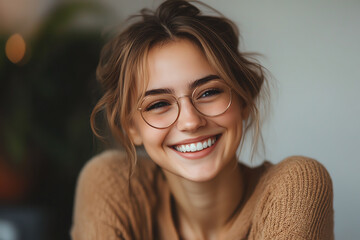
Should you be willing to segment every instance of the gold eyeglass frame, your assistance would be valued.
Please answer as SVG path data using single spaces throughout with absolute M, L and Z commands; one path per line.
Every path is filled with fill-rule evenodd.
M 156 129 L 165 129 L 173 125 L 178 120 L 181 110 L 181 105 L 179 101 L 180 98 L 189 97 L 191 103 L 195 110 L 200 114 L 206 117 L 215 117 L 225 113 L 231 105 L 232 103 L 232 91 L 229 85 L 225 82 L 218 80 L 213 80 L 211 81 L 216 81 L 221 83 L 225 85 L 228 88 L 230 96 L 230 100 L 227 106 L 224 111 L 218 114 L 214 115 L 207 115 L 199 111 L 195 105 L 194 106 L 193 98 L 196 91 L 200 86 L 197 87 L 193 90 L 191 95 L 185 95 L 178 97 L 177 97 L 173 94 L 170 93 L 166 95 L 168 95 L 174 99 L 178 107 L 178 112 L 176 117 L 174 121 L 169 125 L 165 127 L 158 127 L 154 126 L 151 124 L 144 118 L 141 107 L 138 107 L 137 110 L 140 111 L 140 114 L 143 120 L 150 126 Z M 146 99 L 150 97 L 151 96 L 147 96 L 142 99 L 142 100 L 138 105 L 138 106 L 142 106 L 142 105 Z

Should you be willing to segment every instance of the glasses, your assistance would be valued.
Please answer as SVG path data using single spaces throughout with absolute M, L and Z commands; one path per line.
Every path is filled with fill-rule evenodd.
M 180 98 L 189 97 L 192 104 L 197 111 L 201 114 L 208 117 L 214 117 L 225 113 L 230 106 L 232 101 L 232 96 L 230 87 L 225 82 L 218 80 L 211 80 L 195 88 L 191 95 L 185 95 L 177 98 L 172 94 L 165 93 L 146 96 L 140 103 L 138 108 L 144 121 L 152 127 L 159 129 L 168 128 L 177 121 L 180 113 L 180 107 L 179 100 Z

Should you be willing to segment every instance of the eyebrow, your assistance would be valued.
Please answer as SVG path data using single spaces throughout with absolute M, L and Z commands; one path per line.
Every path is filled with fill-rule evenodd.
M 193 89 L 212 80 L 217 79 L 219 79 L 219 76 L 215 75 L 208 75 L 208 76 L 201 78 L 197 80 L 196 80 L 190 84 L 190 88 Z
M 202 78 L 196 80 L 189 85 L 190 89 L 193 89 L 197 87 L 210 81 L 215 79 L 219 79 L 220 77 L 216 75 L 209 75 Z M 159 89 L 152 89 L 145 92 L 145 96 L 161 94 L 172 94 L 173 92 L 173 90 L 169 88 L 161 88 Z
M 162 94 L 172 94 L 173 92 L 174 91 L 168 88 L 162 88 L 160 89 L 155 89 L 149 90 L 145 92 L 145 96 L 153 95 Z

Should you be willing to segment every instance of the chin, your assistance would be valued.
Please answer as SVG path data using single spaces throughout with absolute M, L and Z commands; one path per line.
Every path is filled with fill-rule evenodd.
M 201 175 L 199 176 L 195 176 L 195 177 L 193 176 L 189 178 L 186 179 L 193 182 L 197 182 L 199 183 L 204 182 L 208 182 L 212 180 L 217 176 L 215 175 Z
M 212 167 L 204 166 L 198 167 L 200 168 L 194 167 L 189 170 L 185 172 L 180 175 L 178 175 L 187 180 L 195 182 L 207 182 L 213 180 L 219 174 L 220 170 L 216 168 Z

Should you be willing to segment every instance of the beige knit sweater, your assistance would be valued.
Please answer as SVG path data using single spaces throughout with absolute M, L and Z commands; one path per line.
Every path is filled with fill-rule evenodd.
M 171 195 L 169 189 L 160 169 L 148 159 L 139 160 L 139 167 L 131 179 L 131 185 L 129 189 L 128 178 L 128 163 L 122 153 L 115 151 L 107 151 L 88 162 L 81 172 L 78 182 L 75 202 L 73 223 L 71 234 L 73 240 L 116 239 L 138 239 L 144 240 L 159 239 L 174 240 L 179 239 L 171 215 Z M 318 162 L 309 158 L 296 156 L 290 157 L 275 165 L 266 162 L 261 167 L 251 168 L 241 165 L 244 174 L 245 184 L 245 197 L 242 205 L 236 213 L 235 224 L 229 230 L 225 239 L 233 240 L 248 239 L 324 239 L 329 240 L 333 239 L 333 196 L 331 179 L 325 168 Z

